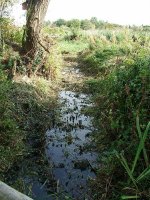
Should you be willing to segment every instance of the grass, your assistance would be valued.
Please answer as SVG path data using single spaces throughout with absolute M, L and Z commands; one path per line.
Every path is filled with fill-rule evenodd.
M 93 101 L 95 105 L 92 109 L 88 110 L 94 118 L 93 122 L 97 130 L 94 134 L 94 141 L 96 142 L 100 157 L 100 163 L 102 163 L 102 167 L 98 170 L 97 179 L 93 183 L 92 190 L 95 195 L 94 199 L 119 200 L 122 196 L 122 199 L 134 199 L 138 198 L 142 200 L 150 198 L 149 184 L 149 180 L 144 178 L 149 175 L 149 131 L 149 117 L 148 110 L 150 109 L 149 104 L 150 81 L 149 76 L 149 65 L 150 61 L 149 57 L 150 49 L 149 47 L 150 35 L 144 32 L 125 29 L 118 31 L 102 31 L 98 34 L 94 36 L 89 36 L 90 43 L 89 48 L 84 51 L 81 55 L 80 58 L 82 62 L 82 70 L 91 76 L 91 75 L 95 78 L 85 82 L 89 90 L 93 95 Z M 107 185 L 108 180 L 111 180 L 109 190 Z M 116 150 L 123 153 L 117 153 L 118 160 L 116 157 Z M 134 34 L 136 41 L 132 39 Z M 124 196 L 122 190 L 126 190 Z
M 0 145 L 0 152 L 1 156 L 0 167 L 0 176 L 1 180 L 14 187 L 24 193 L 28 191 L 24 189 L 24 182 L 27 174 L 28 178 L 32 172 L 37 173 L 35 177 L 39 176 L 40 180 L 45 180 L 45 173 L 48 177 L 45 159 L 43 141 L 45 132 L 51 123 L 51 119 L 49 115 L 50 110 L 53 110 L 56 104 L 56 94 L 57 96 L 56 85 L 53 90 L 51 83 L 43 78 L 27 78 L 27 76 L 25 80 L 22 76 L 15 77 L 15 81 L 13 83 L 9 80 L 7 80 L 7 76 L 1 71 L 0 80 L 0 98 L 1 102 L 0 107 L 0 128 L 1 126 L 0 133 L 1 138 Z M 34 153 L 36 154 L 38 162 L 35 162 L 35 158 Z M 37 142 L 38 144 L 38 149 L 35 148 Z M 41 170 L 40 166 L 42 166 L 42 175 Z M 31 145 L 31 140 L 33 145 Z M 41 165 L 38 163 L 42 163 Z
M 137 124 L 136 124 L 138 132 L 140 133 L 140 141 L 138 147 L 136 151 L 136 154 L 132 165 L 130 169 L 129 164 L 125 158 L 122 154 L 118 154 L 118 152 L 116 152 L 116 155 L 119 160 L 121 163 L 132 182 L 135 187 L 136 191 L 135 189 L 136 194 L 141 193 L 139 191 L 138 184 L 139 182 L 140 184 L 141 180 L 143 185 L 143 179 L 145 179 L 149 177 L 150 173 L 150 169 L 147 157 L 147 153 L 145 147 L 145 143 L 148 138 L 148 135 L 150 127 L 150 121 L 148 124 L 143 134 L 143 136 L 140 130 L 139 118 L 137 116 Z M 146 167 L 136 179 L 134 173 L 135 175 L 136 167 L 138 162 L 141 158 L 141 154 L 142 150 L 144 155 L 145 161 L 145 167 Z M 122 196 L 121 199 L 135 199 L 140 198 L 140 194 L 139 195 L 131 196 Z
M 10 168 L 13 162 L 15 162 L 17 158 L 17 154 L 19 158 L 20 157 L 25 149 L 24 145 L 22 141 L 24 137 L 23 130 L 22 133 L 17 123 L 17 119 L 13 117 L 15 116 L 13 114 L 15 108 L 14 104 L 11 100 L 9 96 L 9 92 L 11 91 L 12 87 L 12 86 L 11 82 L 7 81 L 7 77 L 1 70 L 0 73 L 0 103 L 1 101 L 0 108 L 0 114 L 1 112 L 0 119 L 0 134 L 1 138 L 0 149 L 1 158 L 0 167 L 1 165 L 0 170 L 1 174 L 0 177 L 3 178 L 2 173 Z
M 78 41 L 68 41 L 63 40 L 59 43 L 62 54 L 63 53 L 68 53 L 75 54 L 81 52 L 86 49 L 88 48 L 88 43 L 84 41 L 76 40 Z

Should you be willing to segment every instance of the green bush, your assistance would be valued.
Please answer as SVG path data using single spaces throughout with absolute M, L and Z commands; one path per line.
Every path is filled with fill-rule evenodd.
M 15 24 L 14 26 L 12 20 L 8 19 L 10 18 L 0 18 L 0 26 L 2 31 L 1 33 L 4 41 L 6 40 L 12 42 L 21 44 L 22 43 L 23 29 L 15 26 Z
M 100 152 L 100 159 L 103 165 L 99 171 L 96 182 L 94 182 L 94 187 L 93 191 L 96 193 L 95 198 L 96 200 L 106 192 L 101 188 L 105 188 L 106 181 L 110 180 L 109 194 L 107 193 L 107 199 L 113 200 L 119 199 L 122 194 L 127 195 L 121 197 L 124 198 L 130 196 L 136 197 L 135 193 L 139 195 L 140 199 L 149 199 L 150 195 L 149 186 L 150 182 L 148 180 L 138 185 L 138 190 L 131 181 L 126 182 L 130 171 L 125 167 L 128 173 L 126 173 L 116 157 L 114 149 L 126 156 L 125 166 L 127 163 L 132 164 L 138 148 L 139 142 L 139 138 L 137 133 L 136 120 L 137 115 L 140 119 L 140 126 L 142 133 L 145 129 L 150 119 L 149 115 L 150 105 L 150 58 L 149 56 L 150 52 L 148 35 L 145 39 L 144 49 L 139 38 L 136 42 L 132 40 L 131 34 L 126 34 L 119 42 L 111 40 L 108 37 L 107 41 L 99 40 L 99 43 L 92 43 L 92 47 L 81 56 L 84 63 L 84 70 L 91 72 L 93 69 L 93 74 L 95 74 L 96 79 L 87 81 L 90 90 L 93 94 L 93 100 L 95 104 L 94 108 L 89 110 L 94 118 L 93 121 L 97 130 L 94 137 Z M 134 176 L 137 176 L 141 172 L 145 170 L 146 166 L 141 155 L 137 163 L 137 167 L 134 171 Z M 147 151 L 148 157 L 150 157 L 149 144 L 149 133 L 145 144 L 145 148 Z M 133 189 L 132 191 L 126 190 L 125 194 L 121 190 L 127 187 Z M 123 160 L 124 156 L 121 157 Z

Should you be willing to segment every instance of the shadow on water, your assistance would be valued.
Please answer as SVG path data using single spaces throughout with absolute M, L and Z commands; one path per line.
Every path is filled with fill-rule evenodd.
M 45 149 L 46 153 L 49 163 L 52 167 L 52 172 L 54 177 L 57 182 L 57 192 L 58 196 L 62 193 L 70 196 L 74 199 L 85 199 L 85 196 L 88 200 L 88 192 L 87 181 L 91 178 L 95 178 L 94 168 L 95 168 L 97 164 L 96 161 L 97 155 L 94 151 L 87 150 L 86 146 L 90 143 L 90 135 L 93 129 L 90 117 L 83 114 L 82 110 L 86 107 L 91 106 L 88 95 L 84 94 L 79 94 L 74 92 L 68 91 L 61 91 L 59 94 L 59 98 L 61 105 L 61 109 L 59 115 L 59 121 L 55 120 L 53 123 L 52 128 L 46 132 L 46 145 Z M 58 199 L 62 199 L 62 197 L 58 197 Z

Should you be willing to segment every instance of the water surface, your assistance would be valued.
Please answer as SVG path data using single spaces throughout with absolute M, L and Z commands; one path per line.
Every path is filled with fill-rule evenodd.
M 96 162 L 97 154 L 88 148 L 91 141 L 90 136 L 92 133 L 93 128 L 90 117 L 85 115 L 82 111 L 87 107 L 91 105 L 88 95 L 84 94 L 80 94 L 75 92 L 69 91 L 61 91 L 59 94 L 59 100 L 61 104 L 61 108 L 59 114 L 59 119 L 54 118 L 52 128 L 46 132 L 46 154 L 49 162 L 53 169 L 52 169 L 54 177 L 57 181 L 57 192 L 69 194 L 72 198 L 76 199 L 84 199 L 86 196 L 88 199 L 88 194 L 87 181 L 91 178 L 95 178 L 94 168 L 96 167 Z

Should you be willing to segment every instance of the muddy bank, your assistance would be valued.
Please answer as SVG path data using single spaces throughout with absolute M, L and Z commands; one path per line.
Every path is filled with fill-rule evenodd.
M 45 93 L 45 88 L 39 87 L 40 85 L 45 86 L 43 84 L 44 80 L 38 79 L 34 80 L 33 85 L 31 78 L 29 83 L 25 82 L 20 76 L 18 82 L 14 82 L 9 93 L 9 97 L 13 103 L 12 118 L 16 119 L 17 129 L 19 131 L 21 139 L 18 137 L 14 142 L 15 147 L 19 149 L 17 153 L 12 146 L 11 150 L 14 155 L 15 159 L 13 161 L 10 154 L 6 158 L 10 163 L 4 170 L 4 164 L 2 163 L 1 167 L 3 170 L 0 174 L 3 181 L 21 192 L 26 194 L 33 198 L 37 198 L 38 194 L 42 187 L 48 176 L 51 183 L 52 181 L 51 175 L 49 172 L 48 163 L 45 156 L 44 145 L 45 147 L 45 139 L 44 134 L 51 122 L 51 117 L 49 114 L 50 110 L 53 110 L 56 104 L 54 92 L 50 87 L 49 83 L 46 88 L 49 93 Z M 5 146 L 6 152 L 9 146 Z
M 81 67 L 79 65 L 78 56 L 76 55 L 68 55 L 64 57 L 64 66 L 61 72 L 61 82 L 62 82 L 60 86 L 61 90 L 78 91 L 80 94 L 83 89 L 85 93 L 87 92 L 87 88 L 85 88 L 85 81 L 89 79 L 89 76 L 84 76 L 86 75 L 81 72 Z

